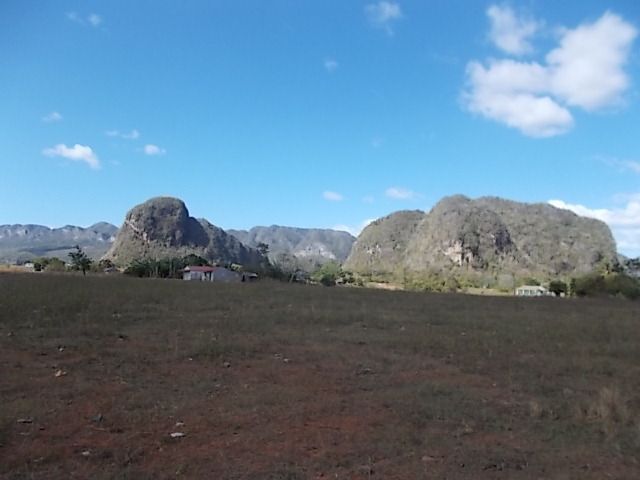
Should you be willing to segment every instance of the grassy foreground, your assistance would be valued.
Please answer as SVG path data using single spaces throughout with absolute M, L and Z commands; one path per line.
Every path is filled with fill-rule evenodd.
M 299 286 L 266 282 L 243 285 L 200 284 L 177 281 L 34 274 L 0 274 L 0 479 L 127 479 L 200 478 L 227 479 L 432 479 L 565 479 L 640 478 L 640 303 L 621 300 L 526 299 Z

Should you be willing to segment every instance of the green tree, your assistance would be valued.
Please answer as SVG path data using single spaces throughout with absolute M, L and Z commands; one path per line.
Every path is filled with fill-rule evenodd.
M 45 269 L 47 271 L 60 272 L 64 272 L 66 269 L 65 263 L 57 257 L 53 257 L 48 259 Z
M 210 263 L 204 258 L 195 254 L 190 254 L 182 258 L 182 263 L 186 266 L 210 266 Z
M 556 280 L 549 282 L 549 291 L 553 293 L 557 296 L 559 296 L 562 294 L 568 295 L 568 287 L 566 283 L 562 281 Z
M 69 252 L 68 256 L 70 257 L 72 266 L 73 269 L 82 271 L 83 275 L 86 275 L 86 271 L 91 268 L 92 261 L 80 247 L 77 244 L 75 247 L 75 251 Z
M 337 281 L 340 277 L 342 272 L 339 264 L 335 262 L 328 262 L 322 266 L 315 272 L 312 275 L 312 279 L 320 283 L 325 286 L 335 286 Z

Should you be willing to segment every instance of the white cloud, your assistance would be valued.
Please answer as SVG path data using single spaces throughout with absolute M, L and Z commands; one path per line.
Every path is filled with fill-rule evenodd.
M 491 60 L 485 65 L 477 61 L 469 62 L 466 69 L 468 88 L 462 97 L 468 110 L 516 129 L 531 137 L 549 137 L 565 133 L 573 127 L 574 119 L 569 107 L 579 107 L 587 111 L 592 111 L 618 104 L 629 85 L 629 79 L 623 69 L 628 59 L 630 48 L 637 33 L 636 29 L 617 15 L 607 12 L 594 23 L 581 25 L 575 29 L 563 29 L 558 46 L 546 55 L 546 63 L 524 62 L 509 59 Z
M 85 17 L 82 16 L 75 11 L 71 11 L 66 13 L 67 19 L 73 22 L 77 23 L 81 25 L 89 25 L 93 27 L 97 27 L 102 24 L 103 18 L 99 15 L 95 13 L 92 13 Z
M 106 132 L 105 132 L 107 136 L 114 137 L 118 137 L 123 139 L 134 140 L 139 138 L 140 136 L 140 132 L 136 129 L 132 129 L 129 133 L 125 132 L 121 132 L 117 130 L 110 130 Z
M 640 174 L 640 161 L 608 157 L 604 157 L 596 156 L 595 158 L 600 160 L 604 163 L 621 171 L 630 171 L 637 174 Z
M 66 17 L 71 21 L 73 21 L 79 23 L 83 23 L 83 21 L 81 17 L 75 12 L 71 11 L 73 12 L 68 12 L 66 13 Z
M 610 12 L 607 12 L 594 23 L 582 25 L 573 30 L 567 30 L 563 33 L 559 47 L 551 51 L 546 58 L 549 67 L 551 91 L 565 101 L 568 105 L 577 106 L 589 111 L 609 106 L 619 102 L 622 94 L 629 86 L 629 79 L 623 68 L 627 62 L 632 43 L 638 33 L 634 26 L 624 21 L 621 17 Z
M 491 5 L 487 11 L 487 15 L 490 19 L 491 27 L 489 37 L 494 44 L 500 49 L 507 53 L 515 55 L 524 55 L 532 52 L 533 50 L 530 40 L 542 25 L 533 19 L 522 17 L 518 17 L 511 7 L 505 5 L 501 6 L 495 5 Z
M 599 219 L 609 225 L 616 240 L 619 250 L 630 255 L 640 255 L 640 193 L 636 194 L 625 196 L 625 204 L 620 207 L 608 209 L 604 208 L 593 209 L 580 204 L 573 204 L 567 203 L 561 200 L 550 200 L 548 203 L 555 207 L 572 211 L 577 214 L 582 216 Z
M 97 156 L 91 147 L 78 144 L 76 144 L 72 147 L 67 147 L 66 144 L 59 144 L 53 147 L 44 149 L 42 153 L 47 156 L 52 157 L 62 157 L 74 161 L 78 161 L 86 163 L 90 167 L 94 169 L 100 169 L 100 162 Z
M 94 13 L 92 13 L 87 17 L 87 21 L 93 26 L 95 27 L 99 26 L 102 22 L 102 20 L 101 16 Z
M 618 162 L 620 166 L 635 173 L 640 174 L 640 162 L 636 161 L 628 160 L 622 160 Z
M 371 223 L 377 219 L 366 219 L 359 224 L 354 226 L 345 225 L 343 224 L 335 225 L 332 229 L 334 230 L 347 232 L 356 237 L 360 234 L 363 229 Z
M 63 120 L 63 116 L 58 112 L 54 111 L 42 117 L 42 121 L 46 122 L 47 123 L 59 122 Z
M 162 155 L 166 153 L 165 149 L 153 144 L 148 144 L 144 146 L 143 150 L 146 155 L 154 156 L 155 155 Z
M 332 201 L 341 201 L 345 198 L 342 194 L 332 191 L 324 191 L 322 195 L 325 200 Z
M 328 59 L 325 59 L 323 64 L 325 69 L 327 70 L 327 72 L 331 73 L 338 69 L 339 65 L 337 61 L 335 59 L 331 58 L 326 58 Z
M 400 20 L 403 16 L 400 6 L 396 3 L 387 1 L 380 1 L 376 3 L 366 5 L 365 9 L 365 13 L 371 25 L 375 27 L 384 29 L 389 35 L 393 35 L 393 30 L 392 26 L 393 22 Z
M 524 63 L 511 60 L 491 61 L 488 68 L 477 62 L 470 62 L 467 67 L 467 75 L 472 90 L 463 96 L 468 110 L 516 129 L 531 137 L 548 137 L 564 133 L 572 128 L 574 121 L 571 113 L 548 95 L 541 95 L 547 89 L 548 78 L 546 69 L 537 63 Z
M 385 195 L 388 197 L 393 199 L 404 200 L 416 198 L 421 196 L 415 192 L 411 190 L 399 187 L 391 187 L 385 190 Z
M 366 203 L 370 204 L 375 202 L 375 197 L 371 195 L 367 195 L 361 198 L 364 203 Z

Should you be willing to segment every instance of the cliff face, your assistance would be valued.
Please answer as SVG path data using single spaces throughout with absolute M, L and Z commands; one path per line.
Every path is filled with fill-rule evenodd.
M 395 275 L 400 270 L 414 274 L 429 273 L 452 274 L 470 272 L 506 273 L 521 276 L 533 276 L 552 277 L 584 274 L 606 264 L 613 265 L 617 263 L 616 245 L 609 229 L 603 222 L 578 216 L 574 213 L 545 204 L 527 204 L 491 197 L 486 197 L 473 200 L 463 196 L 452 196 L 442 200 L 414 226 L 411 222 L 392 224 L 393 214 L 369 226 L 357 241 L 346 264 L 353 272 L 366 273 L 365 265 L 388 275 Z M 392 237 L 406 239 L 406 248 L 401 248 L 399 243 L 390 241 Z M 361 239 L 366 240 L 368 247 L 363 249 Z
M 377 220 L 368 225 L 360 234 L 353 246 L 351 252 L 344 265 L 343 269 L 363 274 L 388 275 L 398 274 L 402 271 L 408 245 L 421 221 L 425 218 L 425 212 L 417 211 L 399 211 Z
M 194 253 L 214 263 L 236 263 L 249 266 L 258 266 L 263 259 L 258 252 L 245 246 L 237 239 L 204 219 L 196 219 L 190 216 L 185 204 L 179 199 L 167 197 L 158 197 L 149 200 L 133 208 L 128 212 L 113 244 L 104 257 L 111 260 L 118 265 L 126 265 L 135 259 L 148 258 L 179 257 Z
M 347 232 L 337 231 L 329 229 L 315 229 L 278 226 L 274 225 L 267 227 L 253 227 L 249 231 L 233 230 L 227 231 L 246 245 L 253 248 L 257 247 L 260 242 L 269 245 L 269 257 L 271 261 L 277 264 L 283 256 L 295 258 L 301 268 L 311 271 L 328 261 L 344 262 L 349 254 L 355 238 Z

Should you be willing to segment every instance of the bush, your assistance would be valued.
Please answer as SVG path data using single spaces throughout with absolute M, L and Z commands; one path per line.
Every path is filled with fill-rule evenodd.
M 617 273 L 605 276 L 596 274 L 592 274 L 572 280 L 572 285 L 575 285 L 573 293 L 578 296 L 600 296 L 604 295 L 621 296 L 631 299 L 635 299 L 640 298 L 640 281 L 625 274 Z
M 320 283 L 325 286 L 335 286 L 338 280 L 342 275 L 342 271 L 340 265 L 334 262 L 328 262 L 321 267 L 315 272 L 311 276 L 312 280 Z
M 611 295 L 620 295 L 630 299 L 636 299 L 640 298 L 640 281 L 624 274 L 615 274 L 606 277 L 604 283 L 606 292 Z
M 562 281 L 556 280 L 555 281 L 551 281 L 549 284 L 549 291 L 553 293 L 557 296 L 559 296 L 562 294 L 568 294 L 568 287 L 566 283 Z

